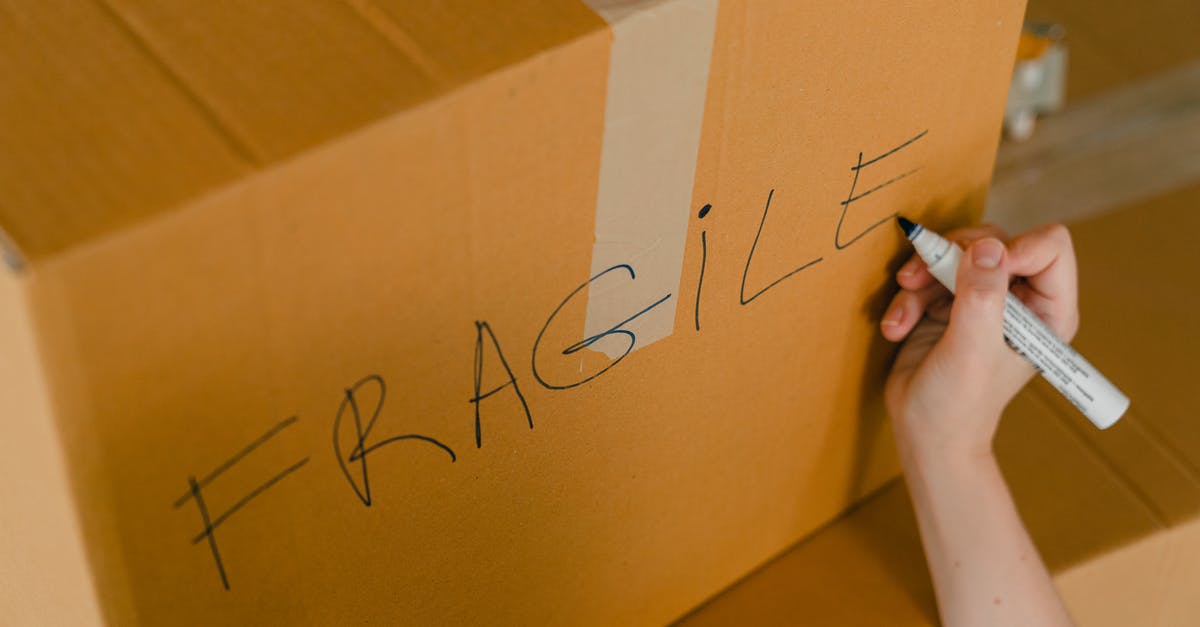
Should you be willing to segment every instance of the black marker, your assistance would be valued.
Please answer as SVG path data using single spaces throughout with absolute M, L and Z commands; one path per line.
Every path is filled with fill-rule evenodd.
M 1065 343 L 1016 297 L 1010 293 L 1006 297 L 1003 320 L 1004 337 L 1015 350 L 1033 364 L 1044 378 L 1048 381 L 1101 430 L 1117 422 L 1129 407 L 1130 400 L 1081 356 Z M 935 278 L 954 294 L 956 274 L 963 251 L 958 245 L 898 215 L 899 225 Z

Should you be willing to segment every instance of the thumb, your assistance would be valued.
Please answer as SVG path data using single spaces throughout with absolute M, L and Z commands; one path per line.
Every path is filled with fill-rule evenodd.
M 1004 245 L 996 238 L 984 238 L 974 242 L 964 254 L 960 263 L 956 278 L 956 290 L 951 309 L 950 320 L 944 336 L 950 344 L 953 352 L 964 350 L 976 355 L 978 351 L 990 351 L 1003 345 L 1003 315 L 1005 299 L 1008 293 L 1009 279 L 1006 267 L 1007 256 Z

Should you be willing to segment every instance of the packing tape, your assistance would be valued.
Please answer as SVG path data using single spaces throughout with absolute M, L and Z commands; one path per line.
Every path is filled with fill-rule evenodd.
M 619 327 L 635 335 L 633 351 L 673 334 L 699 146 L 719 0 L 584 0 L 609 23 L 613 33 L 608 79 L 591 276 L 622 263 L 631 266 L 636 278 L 617 271 L 589 286 L 585 331 L 586 338 L 603 333 L 667 295 L 672 297 Z M 624 353 L 627 342 L 599 342 L 594 346 L 614 359 Z

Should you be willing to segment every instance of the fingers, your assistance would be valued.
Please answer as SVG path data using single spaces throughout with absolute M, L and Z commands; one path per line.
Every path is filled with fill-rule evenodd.
M 915 253 L 897 272 L 897 282 L 901 287 L 911 290 L 918 290 L 937 282 L 928 271 L 926 264 Z M 966 249 L 974 241 L 986 237 L 991 237 L 1003 241 L 1007 237 L 1004 231 L 995 225 L 987 224 L 978 226 L 956 229 L 942 235 Z
M 919 290 L 902 290 L 894 296 L 881 321 L 881 331 L 884 337 L 890 341 L 895 342 L 903 340 L 911 331 L 935 302 L 950 295 L 940 284 L 931 284 Z
M 915 254 L 897 271 L 897 281 L 903 289 L 892 300 L 881 321 L 881 331 L 885 338 L 894 342 L 903 340 L 930 309 L 945 309 L 936 305 L 948 299 L 949 293 L 929 272 L 925 262 Z M 987 224 L 978 226 L 961 228 L 949 232 L 944 236 L 964 247 L 981 238 L 1005 238 L 1004 231 L 995 225 Z
M 941 344 L 949 353 L 950 363 L 964 365 L 976 359 L 977 355 L 986 355 L 998 349 L 1005 350 L 1003 339 L 1003 313 L 1005 299 L 1009 289 L 1006 249 L 1001 241 L 992 237 L 985 237 L 975 242 L 965 251 L 956 276 L 956 292 L 951 308 L 950 321 L 944 336 L 946 342 Z
M 1009 243 L 1009 271 L 1016 276 L 1025 277 L 1024 284 L 1014 285 L 1014 291 L 1030 309 L 1034 310 L 1060 337 L 1069 340 L 1078 328 L 1077 273 L 1075 257 L 1069 232 L 1061 225 L 1054 224 L 1036 228 L 1020 235 Z

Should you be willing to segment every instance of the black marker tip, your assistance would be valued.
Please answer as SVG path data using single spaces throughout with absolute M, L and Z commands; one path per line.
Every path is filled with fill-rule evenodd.
M 918 226 L 911 221 L 901 216 L 897 216 L 897 221 L 900 227 L 905 233 L 906 237 L 910 237 L 916 228 Z

